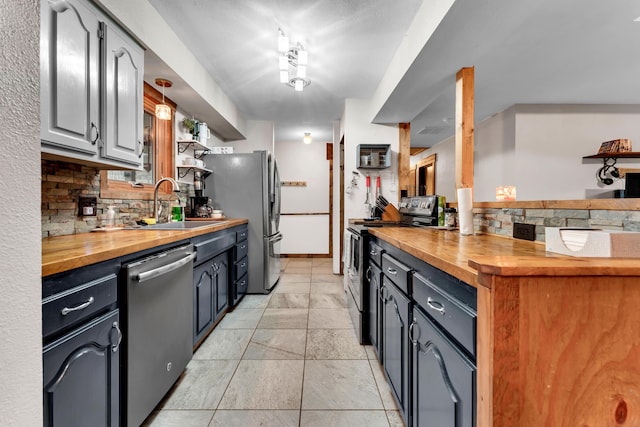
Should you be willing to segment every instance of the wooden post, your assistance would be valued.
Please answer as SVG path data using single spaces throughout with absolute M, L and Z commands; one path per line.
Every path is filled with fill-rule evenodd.
M 410 171 L 410 123 L 399 123 L 399 139 L 398 162 L 398 194 L 401 194 L 401 190 L 410 188 L 411 185 L 415 186 L 415 182 L 411 182 Z
M 459 70 L 456 75 L 456 95 L 455 118 L 455 158 L 456 188 L 473 188 L 474 163 L 474 67 L 466 67 Z

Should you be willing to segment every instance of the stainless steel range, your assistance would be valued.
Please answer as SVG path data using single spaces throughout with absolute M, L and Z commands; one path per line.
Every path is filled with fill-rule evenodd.
M 347 304 L 357 337 L 361 345 L 369 342 L 369 327 L 367 323 L 368 301 L 365 273 L 369 260 L 369 229 L 373 227 L 394 226 L 436 226 L 438 222 L 438 211 L 437 196 L 407 197 L 402 198 L 399 204 L 401 216 L 401 221 L 363 220 L 350 220 L 349 225 L 345 232 L 344 239 L 345 262 L 344 275 L 345 291 L 347 295 Z

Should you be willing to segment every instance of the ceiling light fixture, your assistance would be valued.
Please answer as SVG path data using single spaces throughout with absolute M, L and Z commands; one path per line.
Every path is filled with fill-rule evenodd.
M 308 53 L 299 41 L 293 46 L 289 45 L 289 39 L 284 33 L 282 29 L 278 29 L 279 34 L 278 39 L 279 62 L 280 78 L 280 82 L 292 87 L 299 92 L 312 83 L 306 77 L 306 73 L 308 61 Z
M 312 138 L 310 132 L 306 132 L 304 133 L 303 142 L 306 144 L 311 144 L 312 140 Z
M 155 115 L 158 120 L 170 120 L 172 115 L 171 108 L 165 104 L 164 97 L 164 91 L 165 87 L 171 87 L 172 83 L 170 80 L 158 78 L 155 80 L 155 84 L 162 87 L 162 103 L 156 105 L 155 110 Z

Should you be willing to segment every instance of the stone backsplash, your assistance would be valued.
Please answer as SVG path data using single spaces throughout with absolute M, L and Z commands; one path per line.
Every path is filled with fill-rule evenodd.
M 98 169 L 77 164 L 58 161 L 42 160 L 42 182 L 41 189 L 42 193 L 41 220 L 42 237 L 65 235 L 89 232 L 93 229 L 103 225 L 107 208 L 111 205 L 116 206 L 117 217 L 115 226 L 122 226 L 144 217 L 152 215 L 153 200 L 137 200 L 100 198 L 100 173 Z M 78 201 L 78 196 L 95 196 L 97 200 L 97 216 L 79 216 Z M 181 199 L 188 199 L 192 186 L 181 184 Z
M 545 227 L 578 227 L 595 228 L 630 231 L 640 231 L 640 211 L 636 211 L 572 209 L 546 209 L 504 208 L 498 209 L 474 208 L 474 229 L 479 232 L 509 236 L 513 236 L 513 222 L 535 225 L 536 241 L 545 241 Z

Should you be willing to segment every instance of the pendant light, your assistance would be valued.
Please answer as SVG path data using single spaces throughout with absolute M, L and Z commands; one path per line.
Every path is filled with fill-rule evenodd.
M 170 107 L 165 104 L 164 97 L 164 91 L 165 87 L 172 87 L 172 81 L 165 79 L 158 78 L 155 80 L 155 84 L 162 87 L 162 104 L 157 104 L 155 108 L 155 115 L 158 120 L 170 120 L 172 116 L 172 112 Z

